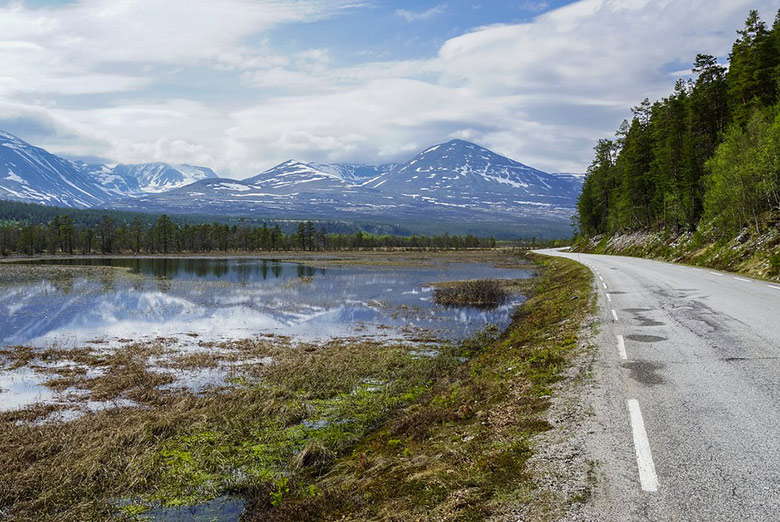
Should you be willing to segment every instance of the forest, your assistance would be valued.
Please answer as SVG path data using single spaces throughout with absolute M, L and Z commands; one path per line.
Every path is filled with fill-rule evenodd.
M 360 231 L 348 234 L 326 233 L 324 228 L 317 229 L 312 221 L 299 221 L 291 232 L 285 233 L 278 224 L 270 226 L 266 223 L 261 226 L 214 223 L 178 223 L 165 214 L 148 224 L 142 216 L 135 216 L 129 221 L 120 220 L 105 213 L 96 225 L 76 224 L 70 214 L 59 214 L 44 224 L 10 222 L 0 223 L 0 255 L 21 254 L 29 255 L 46 254 L 151 254 L 278 251 L 300 250 L 307 251 L 388 248 L 423 248 L 427 249 L 458 248 L 491 248 L 496 246 L 495 238 L 482 238 L 472 235 L 458 236 L 446 234 L 438 236 L 420 236 L 372 235 Z M 528 245 L 539 246 L 549 244 L 532 239 Z
M 696 55 L 690 80 L 679 79 L 669 96 L 653 103 L 646 99 L 632 110 L 633 118 L 622 123 L 614 139 L 599 139 L 578 203 L 576 221 L 581 235 L 617 234 L 640 230 L 692 231 L 706 229 L 708 235 L 716 239 L 735 236 L 740 230 L 748 226 L 759 232 L 777 222 L 777 214 L 780 209 L 780 10 L 770 30 L 755 10 L 750 12 L 730 51 L 728 67 L 718 63 L 715 57 L 703 54 Z

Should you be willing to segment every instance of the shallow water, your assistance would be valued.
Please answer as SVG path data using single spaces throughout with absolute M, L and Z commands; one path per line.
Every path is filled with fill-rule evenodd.
M 63 281 L 44 279 L 8 282 L 0 287 L 0 345 L 19 345 L 72 347 L 95 341 L 117 342 L 123 340 L 148 341 L 163 337 L 189 343 L 247 338 L 265 334 L 289 336 L 299 340 L 310 341 L 336 337 L 371 337 L 383 339 L 413 339 L 423 332 L 449 340 L 461 339 L 489 323 L 502 327 L 508 323 L 510 312 L 522 299 L 519 295 L 495 310 L 438 307 L 431 302 L 432 289 L 424 283 L 452 280 L 488 278 L 523 278 L 531 276 L 528 270 L 497 268 L 485 263 L 453 263 L 427 267 L 338 266 L 317 268 L 298 263 L 251 259 L 108 259 L 53 260 L 46 263 L 124 267 L 108 277 L 101 271 L 101 277 L 90 276 L 89 271 Z
M 315 268 L 304 264 L 252 259 L 149 259 L 83 259 L 46 261 L 50 264 L 109 266 L 118 270 L 77 269 L 66 274 L 27 265 L 19 277 L 3 277 L 0 287 L 0 346 L 26 345 L 43 348 L 71 348 L 90 345 L 96 351 L 111 351 L 129 342 L 150 342 L 161 339 L 175 351 L 220 351 L 209 343 L 271 335 L 291 337 L 294 342 L 356 337 L 378 340 L 458 340 L 490 324 L 503 327 L 509 322 L 511 310 L 524 299 L 518 295 L 494 310 L 446 307 L 433 304 L 431 282 L 483 278 L 529 278 L 529 270 L 495 268 L 488 263 L 466 264 L 453 263 L 422 267 L 338 266 Z M 93 403 L 69 390 L 57 394 L 43 384 L 54 376 L 45 371 L 63 364 L 79 366 L 72 362 L 53 363 L 36 360 L 32 366 L 9 369 L 0 359 L 0 411 L 14 410 L 36 403 L 60 404 L 65 408 L 47 420 L 70 420 L 85 412 L 126 405 Z M 175 381 L 160 388 L 198 393 L 225 383 L 230 377 L 240 375 L 243 365 L 270 361 L 243 361 L 211 368 L 173 369 L 165 366 L 168 353 L 160 359 L 148 359 L 149 369 L 170 374 Z M 438 351 L 423 347 L 411 352 L 414 357 L 435 357 Z M 85 368 L 88 377 L 97 375 L 101 368 Z

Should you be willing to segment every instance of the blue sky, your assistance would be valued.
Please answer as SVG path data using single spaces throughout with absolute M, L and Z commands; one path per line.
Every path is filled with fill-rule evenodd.
M 430 145 L 453 138 L 468 139 L 523 162 L 548 171 L 585 171 L 597 138 L 611 135 L 632 105 L 667 94 L 698 51 L 725 57 L 750 8 L 758 8 L 766 21 L 775 18 L 773 0 L 700 0 L 456 1 L 308 0 L 82 0 L 72 1 L 19 0 L 0 3 L 0 128 L 68 157 L 100 159 L 109 163 L 159 161 L 208 165 L 224 176 L 247 177 L 287 159 L 375 163 L 403 160 Z

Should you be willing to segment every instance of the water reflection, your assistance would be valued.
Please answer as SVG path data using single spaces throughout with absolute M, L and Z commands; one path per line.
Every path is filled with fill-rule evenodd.
M 521 278 L 530 276 L 529 271 L 499 268 L 484 263 L 460 264 L 420 267 L 369 267 L 335 266 L 324 269 L 297 263 L 252 259 L 57 259 L 53 263 L 121 267 L 129 270 L 78 271 L 70 275 L 7 283 L 0 287 L 0 345 L 24 344 L 74 346 L 92 340 L 149 340 L 157 337 L 176 338 L 190 342 L 253 337 L 259 334 L 289 335 L 305 341 L 334 337 L 369 336 L 381 338 L 414 338 L 424 331 L 448 339 L 462 338 L 489 323 L 503 326 L 508 322 L 511 309 L 522 299 L 518 296 L 495 310 L 437 307 L 431 302 L 432 289 L 424 283 L 448 280 L 487 278 Z

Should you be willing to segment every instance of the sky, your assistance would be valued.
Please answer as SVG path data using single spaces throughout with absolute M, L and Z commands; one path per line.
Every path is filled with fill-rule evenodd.
M 696 53 L 713 54 L 723 63 L 749 10 L 755 7 L 771 26 L 777 7 L 776 0 L 403 0 L 0 0 L 0 129 L 68 158 L 111 163 L 170 162 L 210 166 L 223 177 L 246 178 L 288 159 L 324 162 L 382 163 L 407 160 L 428 146 L 455 138 L 465 139 L 548 172 L 585 172 L 597 139 L 611 136 L 634 105 L 668 95 L 678 77 L 686 77 Z

